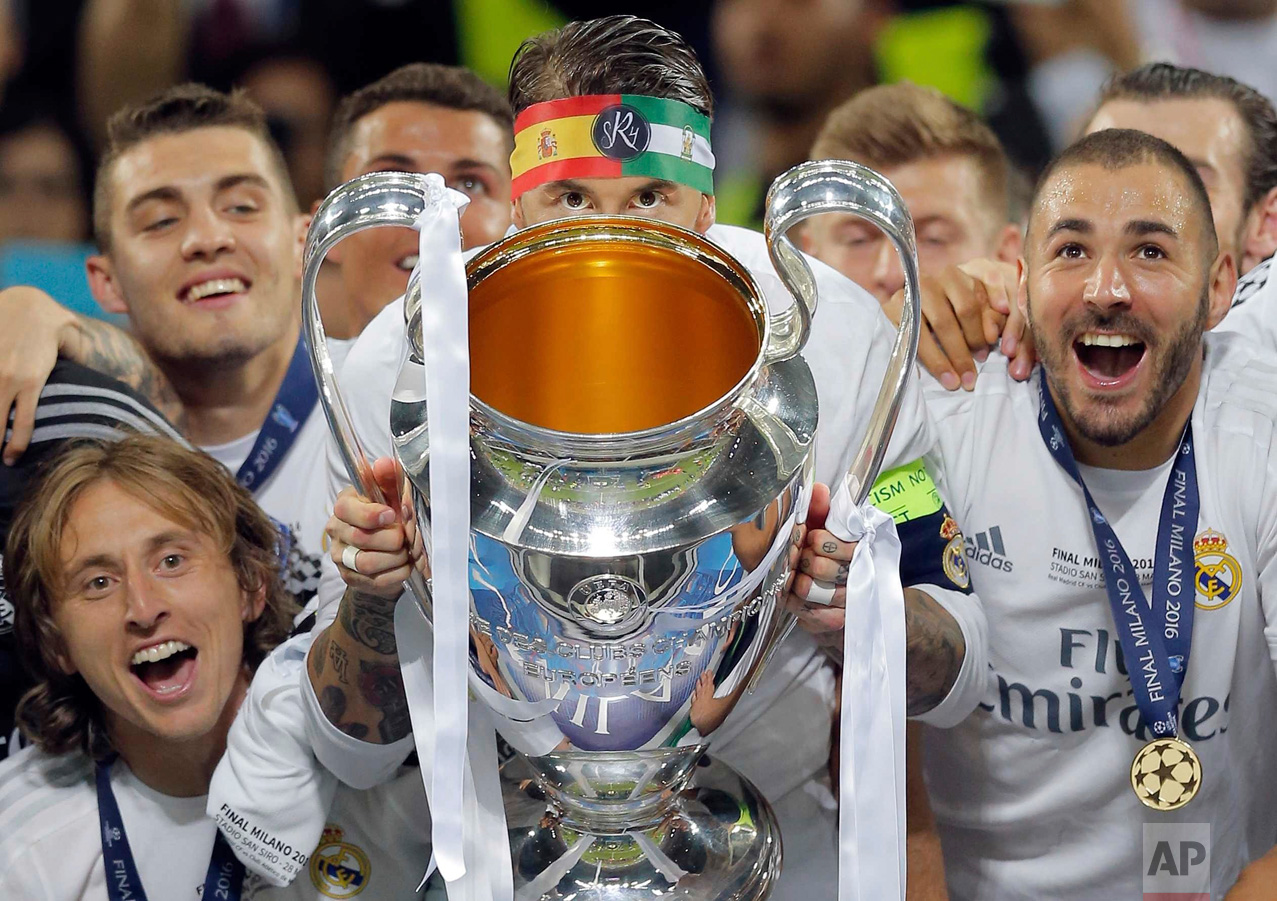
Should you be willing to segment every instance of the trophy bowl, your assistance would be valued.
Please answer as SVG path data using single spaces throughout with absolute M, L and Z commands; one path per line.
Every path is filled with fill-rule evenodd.
M 794 616 L 784 610 L 812 479 L 818 401 L 812 375 L 800 355 L 816 304 L 815 280 L 783 233 L 806 215 L 839 209 L 893 224 L 864 198 L 886 182 L 852 163 L 794 169 L 769 214 L 769 251 L 795 303 L 773 312 L 748 269 L 707 237 L 653 220 L 597 216 L 535 224 L 480 252 L 466 263 L 471 384 L 470 415 L 469 688 L 491 713 L 500 733 L 526 765 L 527 778 L 505 781 L 505 803 L 517 899 L 762 899 L 780 873 L 781 843 L 775 816 L 757 788 L 705 754 L 717 729 L 756 680 Z M 327 361 L 313 293 L 319 265 L 328 249 L 348 234 L 373 225 L 411 225 L 430 197 L 420 175 L 377 172 L 339 187 L 318 210 L 307 244 L 304 289 L 307 327 L 328 419 L 357 482 L 367 469 Z M 414 273 L 405 300 L 408 346 L 391 404 L 390 431 L 421 529 L 428 537 L 431 505 L 421 318 L 425 275 Z M 879 463 L 911 358 L 903 331 L 855 475 L 867 488 Z

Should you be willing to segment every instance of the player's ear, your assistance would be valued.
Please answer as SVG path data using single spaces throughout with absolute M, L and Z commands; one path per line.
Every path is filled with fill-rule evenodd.
M 1220 251 L 1211 267 L 1208 289 L 1208 298 L 1209 308 L 1206 328 L 1210 330 L 1220 323 L 1230 308 L 1237 284 L 1237 270 L 1233 255 L 1227 251 Z
M 128 306 L 115 274 L 109 256 L 96 254 L 86 258 L 86 275 L 91 295 L 101 308 L 108 313 L 128 314 Z
M 1023 251 L 1023 237 L 1020 227 L 1013 223 L 1008 223 L 999 232 L 995 244 L 995 257 L 1000 261 L 1008 263 L 1015 262 Z
M 1239 263 L 1246 270 L 1277 252 L 1277 188 L 1273 188 L 1257 201 L 1248 216 L 1243 236 L 1242 259 Z
M 706 233 L 710 227 L 714 225 L 716 217 L 716 202 L 714 196 L 701 194 L 701 205 L 697 217 L 695 225 L 695 231 L 702 234 Z

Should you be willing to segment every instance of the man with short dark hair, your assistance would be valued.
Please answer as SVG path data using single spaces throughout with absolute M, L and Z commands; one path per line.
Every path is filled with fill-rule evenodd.
M 318 552 L 327 511 L 317 493 L 306 490 L 323 454 L 327 426 L 316 411 L 318 394 L 300 333 L 298 290 L 306 218 L 298 211 L 281 154 L 270 137 L 262 111 L 240 93 L 224 94 L 199 85 L 180 85 L 112 117 L 94 191 L 94 229 L 100 252 L 87 262 L 89 285 L 101 307 L 129 315 L 134 338 L 113 327 L 75 316 L 51 300 L 9 291 L 0 296 L 0 309 L 7 324 L 0 348 L 6 371 L 0 379 L 0 411 L 15 405 L 15 424 L 4 454 L 11 463 L 26 445 L 36 396 L 58 354 L 122 379 L 168 410 L 177 399 L 183 433 L 233 470 L 267 512 L 294 531 L 301 549 Z
M 447 185 L 471 198 L 461 218 L 464 246 L 470 249 L 500 240 L 510 225 L 510 158 L 513 118 L 502 94 L 466 68 L 413 62 L 348 95 L 339 103 L 330 132 L 324 175 L 329 189 L 360 175 L 383 170 L 441 173 Z M 318 291 L 327 334 L 355 338 L 382 307 L 403 293 L 418 253 L 416 234 L 409 229 L 383 228 L 352 235 L 332 250 L 327 261 L 340 272 L 339 291 L 330 282 Z
M 1277 675 L 1269 636 L 1277 626 L 1277 497 L 1269 487 L 1277 472 L 1277 371 L 1266 348 L 1235 334 L 1205 334 L 1228 310 L 1236 280 L 1233 257 L 1217 243 L 1208 192 L 1194 164 L 1174 147 L 1143 132 L 1116 129 L 1092 133 L 1061 154 L 1039 182 L 1028 225 L 1019 294 L 1042 362 L 1028 382 L 1017 382 L 991 357 L 972 393 L 927 392 L 940 439 L 930 462 L 968 535 L 972 580 L 987 610 L 991 665 L 986 696 L 976 713 L 928 749 L 929 788 L 945 850 L 950 893 L 955 899 L 1124 898 L 1165 890 L 1219 897 L 1249 861 L 1272 848 L 1277 825 L 1266 756 L 1277 741 Z M 1148 866 L 1158 831 L 1176 824 L 1209 824 L 1210 868 L 1198 882 L 1159 883 L 1168 871 Z M 831 574 L 847 551 L 816 555 L 809 570 Z
M 554 218 L 592 213 L 652 217 L 704 233 L 714 224 L 713 155 L 709 148 L 709 125 L 713 115 L 713 99 L 707 78 L 692 48 L 678 35 L 654 23 L 631 16 L 613 16 L 571 24 L 525 40 L 516 53 L 510 69 L 510 103 L 515 116 L 516 143 L 511 162 L 515 174 L 513 223 L 518 227 Z M 672 119 L 654 119 L 670 129 L 667 146 L 649 145 L 648 151 L 626 165 L 608 166 L 609 160 L 581 163 L 595 153 L 583 144 L 555 145 L 551 154 L 537 151 L 552 109 L 543 105 L 535 123 L 524 115 L 529 108 L 572 98 L 609 97 L 623 93 L 682 105 L 685 114 L 665 106 Z M 599 112 L 562 105 L 561 117 Z M 690 130 L 690 146 L 684 147 L 685 128 Z M 606 178 L 590 178 L 591 170 Z
M 1270 100 L 1252 88 L 1229 77 L 1166 63 L 1151 63 L 1110 79 L 1085 130 L 1089 133 L 1109 128 L 1132 128 L 1160 137 L 1180 149 L 1196 165 L 1209 194 L 1216 230 L 1222 248 L 1233 256 L 1239 271 L 1238 303 L 1256 294 L 1267 278 L 1267 268 L 1253 273 L 1277 248 L 1277 114 Z M 968 337 L 968 351 L 956 346 L 949 355 L 960 369 L 965 356 L 982 348 L 986 342 L 981 329 L 990 312 L 987 304 L 972 304 L 968 294 L 932 300 L 949 303 Z M 1223 329 L 1255 329 L 1250 317 L 1265 318 L 1257 308 L 1246 317 L 1224 318 Z M 1011 329 L 1003 336 L 1002 347 L 1015 353 L 1029 350 Z M 1001 295 L 1001 285 L 998 279 L 987 279 L 991 293 Z M 1266 322 L 1258 323 L 1264 334 L 1272 334 Z M 1027 374 L 1027 367 L 1012 370 L 1018 376 Z
M 1277 111 L 1269 99 L 1251 87 L 1226 76 L 1166 63 L 1151 63 L 1112 78 L 1103 88 L 1097 107 L 1085 130 L 1089 133 L 1108 128 L 1132 128 L 1152 134 L 1179 148 L 1196 166 L 1207 189 L 1221 247 L 1234 255 L 1241 276 L 1277 249 Z

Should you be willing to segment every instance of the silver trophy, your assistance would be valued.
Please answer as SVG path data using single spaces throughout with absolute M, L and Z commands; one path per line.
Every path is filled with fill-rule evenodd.
M 757 788 L 705 754 L 713 734 L 760 673 L 794 618 L 782 605 L 798 553 L 795 538 L 811 480 L 818 398 L 802 350 L 817 306 L 816 279 L 785 233 L 808 215 L 851 212 L 884 230 L 905 265 L 909 302 L 867 434 L 849 469 L 853 497 L 862 501 L 879 467 L 914 358 L 918 299 L 912 222 L 898 194 L 882 176 L 847 161 L 802 164 L 777 180 L 768 194 L 767 241 L 775 268 L 796 301 L 781 314 L 772 313 L 749 270 L 706 237 L 661 222 L 608 216 L 557 221 L 526 228 L 477 254 L 466 265 L 470 314 L 471 418 L 470 685 L 494 713 L 502 735 L 526 765 L 528 778 L 506 782 L 506 812 L 519 899 L 762 899 L 781 872 L 781 841 L 774 814 Z M 319 267 L 329 248 L 353 232 L 375 226 L 411 226 L 428 200 L 424 176 L 377 172 L 335 189 L 316 213 L 306 245 L 304 317 L 326 414 L 355 482 L 367 486 L 367 465 L 333 378 L 314 292 Z M 430 520 L 427 429 L 422 377 L 421 280 L 412 278 L 405 303 L 409 343 L 388 425 L 424 532 Z M 413 587 L 429 615 L 429 588 L 418 578 Z

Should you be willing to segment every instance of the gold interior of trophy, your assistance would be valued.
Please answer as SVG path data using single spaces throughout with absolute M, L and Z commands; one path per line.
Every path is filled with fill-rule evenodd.
M 761 329 L 740 290 L 700 261 L 667 248 L 602 240 L 536 252 L 495 270 L 470 289 L 471 393 L 505 415 L 542 428 L 585 434 L 634 432 L 675 422 L 705 408 L 729 392 L 753 366 L 761 345 Z

